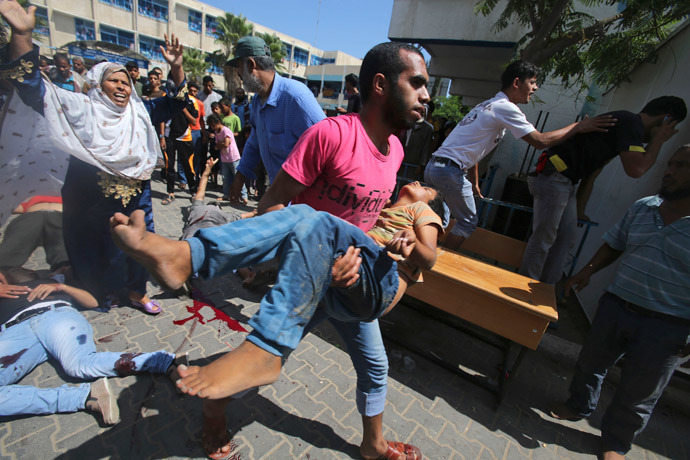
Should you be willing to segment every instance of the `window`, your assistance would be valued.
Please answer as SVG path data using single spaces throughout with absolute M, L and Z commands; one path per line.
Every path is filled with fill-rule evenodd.
M 292 58 L 292 45 L 284 42 L 283 41 L 282 50 L 285 55 L 284 61 L 290 61 Z
M 132 0 L 100 0 L 101 3 L 103 3 L 120 8 L 124 9 L 128 11 L 132 11 Z
M 206 35 L 213 37 L 217 37 L 217 24 L 216 17 L 211 16 L 207 15 L 206 18 Z
M 76 36 L 77 40 L 96 40 L 96 35 L 94 22 L 76 18 L 75 21 L 75 28 Z
M 163 62 L 165 61 L 159 47 L 165 45 L 163 41 L 152 38 L 146 37 L 140 35 L 139 40 L 139 50 L 141 54 L 152 60 Z
M 47 9 L 43 7 L 37 6 L 35 14 L 37 24 L 34 30 L 37 34 L 49 36 L 50 35 L 48 23 L 49 24 Z
M 117 44 L 128 48 L 134 50 L 134 33 L 124 31 L 110 27 L 101 25 L 100 29 L 101 35 L 101 40 L 107 42 Z
M 138 10 L 139 14 L 159 21 L 166 22 L 168 21 L 168 4 L 167 0 L 138 0 Z
M 322 64 L 334 64 L 335 62 L 335 58 L 322 58 Z
M 298 47 L 294 47 L 294 61 L 298 64 L 306 65 L 308 64 L 308 60 L 309 54 L 307 50 L 302 49 Z
M 208 72 L 216 74 L 223 75 L 223 68 L 218 65 L 218 60 L 215 56 L 211 54 L 207 54 L 205 60 L 205 61 L 210 63 L 211 65 L 208 70 Z
M 201 33 L 202 25 L 202 13 L 193 10 L 189 10 L 188 21 L 188 29 L 194 32 Z

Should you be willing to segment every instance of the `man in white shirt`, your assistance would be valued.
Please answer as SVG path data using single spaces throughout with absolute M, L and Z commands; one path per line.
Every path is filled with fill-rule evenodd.
M 540 150 L 561 142 L 579 132 L 604 131 L 616 122 L 609 116 L 586 118 L 557 130 L 543 133 L 536 130 L 516 105 L 529 102 L 531 95 L 538 89 L 537 80 L 538 68 L 529 62 L 517 61 L 508 66 L 501 77 L 502 89 L 494 97 L 475 106 L 455 128 L 432 157 L 425 170 L 424 180 L 443 192 L 446 202 L 456 222 L 446 239 L 445 246 L 451 249 L 457 249 L 474 230 L 477 223 L 476 209 L 473 194 L 481 196 L 478 183 L 477 163 L 492 150 L 502 138 L 508 129 L 515 138 L 520 138 Z

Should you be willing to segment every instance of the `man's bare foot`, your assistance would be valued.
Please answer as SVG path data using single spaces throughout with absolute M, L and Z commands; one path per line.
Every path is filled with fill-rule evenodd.
M 625 460 L 625 456 L 618 453 L 614 451 L 606 451 L 602 452 L 601 457 L 604 460 Z
M 225 414 L 225 410 L 227 403 L 226 399 L 217 401 L 204 401 L 203 408 L 202 445 L 205 455 L 212 460 L 227 458 L 232 450 L 230 435 L 227 428 L 227 422 Z
M 192 274 L 191 251 L 188 243 L 182 241 L 170 240 L 161 236 L 146 231 L 143 210 L 136 210 L 128 217 L 121 213 L 117 213 L 110 218 L 111 234 L 114 242 L 128 255 L 143 265 L 156 279 L 165 288 L 172 291 L 179 289 Z
M 238 348 L 227 353 L 208 365 L 202 367 L 196 366 L 178 366 L 178 372 L 181 377 L 177 382 L 177 386 L 185 393 L 189 395 L 207 399 L 218 399 L 227 397 L 244 390 L 258 386 L 272 383 L 279 377 L 281 368 L 281 358 L 262 349 L 250 342 L 245 341 Z

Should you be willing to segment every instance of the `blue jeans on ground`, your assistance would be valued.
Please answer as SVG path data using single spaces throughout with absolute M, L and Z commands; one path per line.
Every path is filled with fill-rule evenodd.
M 541 174 L 528 177 L 528 184 L 530 192 L 534 199 L 533 230 L 525 249 L 519 273 L 530 278 L 553 284 L 561 279 L 567 257 L 576 239 L 577 225 L 576 191 L 577 187 L 566 177 L 559 173 L 554 173 L 549 175 Z
M 224 197 L 229 197 L 230 191 L 230 187 L 237 171 L 237 167 L 240 160 L 233 162 L 221 162 L 221 173 L 223 180 L 223 193 Z M 247 186 L 243 185 L 241 195 L 243 200 L 247 200 L 248 196 L 246 187 Z
M 93 331 L 87 320 L 74 307 L 62 306 L 38 315 L 10 327 L 0 333 L 0 356 L 15 358 L 14 362 L 0 367 L 0 416 L 24 414 L 49 414 L 59 412 L 72 412 L 84 409 L 85 402 L 90 392 L 90 384 L 86 383 L 76 386 L 66 385 L 56 388 L 40 388 L 14 384 L 36 367 L 52 356 L 58 360 L 67 374 L 75 378 L 90 379 L 120 375 L 116 369 L 117 360 L 125 359 L 127 355 L 119 352 L 97 352 L 93 337 Z M 163 351 L 144 353 L 132 358 L 134 372 L 165 373 L 174 358 L 174 354 Z
M 294 350 L 305 333 L 323 319 L 330 319 L 347 344 L 358 377 L 357 392 L 357 405 L 361 413 L 370 416 L 382 413 L 385 403 L 388 364 L 377 321 L 394 298 L 398 288 L 397 264 L 360 229 L 330 214 L 316 211 L 305 205 L 296 205 L 257 217 L 238 221 L 219 227 L 200 230 L 195 237 L 185 240 L 191 245 L 192 269 L 206 279 L 226 273 L 235 268 L 252 265 L 279 257 L 280 269 L 275 286 L 262 300 L 259 312 L 249 321 L 254 330 L 247 339 L 272 354 L 283 356 Z M 329 289 L 333 261 L 351 245 L 362 249 L 359 281 L 349 289 Z
M 478 220 L 471 182 L 466 177 L 466 172 L 453 163 L 437 164 L 433 157 L 427 164 L 424 174 L 424 181 L 440 190 L 444 196 L 444 200 L 456 222 L 450 233 L 467 239 L 476 228 Z
M 634 437 L 644 429 L 660 396 L 667 385 L 679 360 L 679 354 L 686 344 L 690 333 L 690 324 L 638 313 L 628 308 L 624 300 L 608 292 L 602 296 L 588 336 L 580 353 L 570 387 L 570 397 L 567 402 L 570 409 L 584 417 L 589 417 L 596 407 L 600 396 L 602 383 L 609 367 L 625 356 L 620 379 L 613 400 L 606 410 L 601 425 L 603 451 L 615 451 L 623 455 L 630 450 Z

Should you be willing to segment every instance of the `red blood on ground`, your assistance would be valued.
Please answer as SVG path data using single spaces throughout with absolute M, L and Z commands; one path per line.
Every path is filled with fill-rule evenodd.
M 247 330 L 243 328 L 239 322 L 231 318 L 220 310 L 212 306 L 194 299 L 192 306 L 186 306 L 186 310 L 193 315 L 189 317 L 181 320 L 174 320 L 173 324 L 178 325 L 182 325 L 195 318 L 202 324 L 206 324 L 216 320 L 226 324 L 230 330 L 241 332 L 247 332 Z M 215 316 L 208 321 L 204 321 L 203 316 L 200 311 L 203 307 L 211 308 L 214 312 Z

